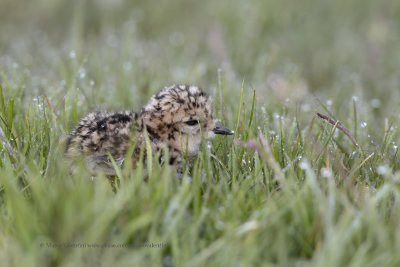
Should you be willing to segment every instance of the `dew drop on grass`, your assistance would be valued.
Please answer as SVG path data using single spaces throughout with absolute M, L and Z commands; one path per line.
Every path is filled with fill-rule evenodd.
M 208 151 L 211 151 L 212 147 L 212 143 L 209 141 L 207 141 L 207 147 Z
M 366 128 L 367 126 L 367 122 L 363 121 L 360 123 L 360 125 L 362 128 Z
M 356 102 L 358 101 L 358 97 L 356 96 L 352 96 L 352 100 Z
M 387 173 L 388 173 L 389 169 L 390 168 L 386 165 L 381 165 L 377 167 L 377 172 L 379 175 L 383 175 Z
M 307 160 L 305 159 L 301 161 L 299 165 L 300 169 L 305 170 L 310 168 L 310 166 Z
M 75 59 L 76 58 L 76 54 L 74 50 L 71 50 L 69 54 L 70 59 Z
M 263 105 L 261 108 L 263 114 L 266 114 L 265 106 Z
M 321 176 L 325 178 L 331 178 L 332 176 L 332 170 L 327 168 L 322 168 L 321 171 Z
M 326 103 L 328 106 L 332 106 L 333 102 L 331 99 L 328 99 L 326 102 Z
M 80 68 L 79 71 L 79 76 L 82 80 L 83 79 L 86 77 L 86 70 L 84 68 Z
M 334 134 L 334 138 L 338 138 L 339 134 L 340 131 L 336 128 Z
M 95 83 L 92 79 L 90 82 L 90 86 L 94 86 Z

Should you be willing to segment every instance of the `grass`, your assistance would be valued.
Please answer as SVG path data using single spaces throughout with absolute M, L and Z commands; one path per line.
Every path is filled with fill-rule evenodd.
M 3 266 L 151 265 L 178 266 L 398 266 L 400 262 L 400 179 L 398 150 L 400 113 L 398 32 L 400 5 L 397 1 L 342 1 L 326 2 L 306 1 L 287 3 L 256 0 L 232 4 L 228 1 L 58 1 L 36 0 L 21 6 L 14 1 L 6 0 L 0 4 L 0 201 L 0 258 Z M 64 155 L 64 139 L 83 115 L 95 110 L 139 109 L 160 87 L 174 83 L 187 83 L 202 86 L 214 99 L 214 114 L 224 125 L 236 130 L 234 137 L 218 137 L 212 141 L 211 150 L 204 144 L 191 172 L 192 182 L 178 180 L 171 166 L 154 163 L 132 169 L 128 166 L 118 171 L 118 186 L 114 189 L 102 174 L 92 177 L 81 163 L 72 174 Z M 317 111 L 339 122 L 331 124 L 316 116 Z M 346 127 L 358 146 L 340 129 Z

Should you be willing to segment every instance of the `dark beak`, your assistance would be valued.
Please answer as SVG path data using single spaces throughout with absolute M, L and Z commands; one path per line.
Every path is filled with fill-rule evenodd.
M 217 123 L 216 124 L 213 130 L 213 131 L 215 134 L 230 135 L 234 134 L 234 131 L 233 131 L 228 128 L 221 125 Z

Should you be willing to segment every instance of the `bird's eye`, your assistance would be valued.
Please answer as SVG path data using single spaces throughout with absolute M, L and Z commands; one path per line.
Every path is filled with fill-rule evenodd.
M 192 120 L 185 122 L 187 125 L 193 126 L 198 124 L 198 120 Z

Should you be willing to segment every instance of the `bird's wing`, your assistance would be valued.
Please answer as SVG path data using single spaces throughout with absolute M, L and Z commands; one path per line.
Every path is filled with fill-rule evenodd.
M 124 157 L 127 149 L 130 144 L 132 127 L 135 123 L 133 113 L 125 112 L 111 113 L 99 112 L 90 114 L 84 118 L 74 130 L 67 146 L 67 154 L 73 155 L 80 154 L 102 158 L 107 156 L 109 152 L 115 159 Z

